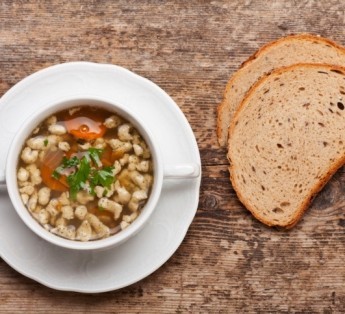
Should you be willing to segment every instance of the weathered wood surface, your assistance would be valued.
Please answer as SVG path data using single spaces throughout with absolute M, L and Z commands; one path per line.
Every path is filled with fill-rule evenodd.
M 339 1 L 282 1 L 166 1 L 16 1 L 1 0 L 0 5 L 0 96 L 21 79 L 33 72 L 51 65 L 68 61 L 82 60 L 121 65 L 156 82 L 172 96 L 189 120 L 197 138 L 203 164 L 203 174 L 199 208 L 195 219 L 183 243 L 170 260 L 152 275 L 129 287 L 108 293 L 91 295 L 54 291 L 26 278 L 10 268 L 4 261 L 0 261 L 0 312 L 60 313 L 125 312 L 149 313 L 190 312 L 239 313 L 243 312 L 318 313 L 339 313 L 345 311 L 345 176 L 343 170 L 339 171 L 314 202 L 301 222 L 291 231 L 280 231 L 268 228 L 253 219 L 237 200 L 228 180 L 227 163 L 224 150 L 218 148 L 215 133 L 216 107 L 229 76 L 247 57 L 263 44 L 286 34 L 301 32 L 317 33 L 345 44 L 344 32 L 345 6 Z

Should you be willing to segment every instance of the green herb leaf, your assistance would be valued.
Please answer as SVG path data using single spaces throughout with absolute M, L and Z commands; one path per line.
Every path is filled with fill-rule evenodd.
M 45 139 L 44 141 L 44 145 L 46 148 L 49 142 L 48 139 Z
M 112 171 L 113 171 L 114 167 L 107 166 L 109 167 L 105 167 L 99 170 L 94 169 L 91 174 L 90 181 L 93 186 L 94 186 L 100 185 L 108 189 L 115 180 L 115 178 Z
M 72 157 L 74 158 L 68 159 L 65 157 L 64 157 L 60 166 L 59 166 L 53 171 L 52 176 L 53 178 L 58 179 L 60 178 L 64 170 L 67 168 L 75 167 L 79 165 L 80 161 L 76 156 Z
M 56 170 L 59 168 L 57 168 L 53 171 L 52 176 L 53 178 L 57 180 L 61 177 L 61 174 Z
M 104 167 L 104 168 L 98 171 L 99 180 L 102 186 L 109 188 L 112 183 L 113 183 L 115 178 L 114 179 L 113 171 L 114 167 Z
M 88 152 L 90 156 L 90 157 L 95 164 L 99 167 L 103 166 L 102 165 L 102 163 L 100 159 L 102 152 L 103 154 L 103 149 L 91 148 L 90 149 L 89 147 Z
M 68 159 L 65 157 L 63 158 L 62 165 L 65 168 L 69 168 L 74 167 L 79 165 L 80 161 L 81 160 L 77 157 L 75 156 L 70 159 Z
M 70 196 L 72 200 L 76 200 L 76 194 L 85 187 L 86 182 L 89 176 L 90 172 L 91 169 L 90 164 L 85 156 L 80 160 L 80 164 L 78 170 L 74 173 L 68 176 L 67 179 L 68 184 L 70 188 Z

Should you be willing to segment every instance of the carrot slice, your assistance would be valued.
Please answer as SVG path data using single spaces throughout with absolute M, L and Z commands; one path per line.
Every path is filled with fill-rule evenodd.
M 103 166 L 111 166 L 113 165 L 112 158 L 112 150 L 107 146 L 103 151 L 101 157 L 101 161 Z
M 120 150 L 113 151 L 111 157 L 111 159 L 114 163 L 115 160 L 118 160 L 123 157 L 125 153 L 124 151 L 119 149 Z
M 88 140 L 93 140 L 102 137 L 106 131 L 106 127 L 103 123 L 104 119 L 104 114 L 88 109 L 84 109 L 86 110 L 81 110 L 65 118 L 65 125 L 68 132 L 78 138 Z
M 44 184 L 48 187 L 53 190 L 62 192 L 67 191 L 68 191 L 68 185 L 67 180 L 65 176 L 61 176 L 58 180 L 52 177 L 52 175 L 54 171 L 60 164 L 63 158 L 63 153 L 60 149 L 56 151 L 48 151 L 45 156 L 43 160 L 42 164 L 40 168 L 42 180 Z

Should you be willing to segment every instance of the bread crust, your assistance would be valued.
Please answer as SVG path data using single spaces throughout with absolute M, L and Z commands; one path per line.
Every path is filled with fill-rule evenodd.
M 269 77 L 273 75 L 278 75 L 286 71 L 292 70 L 301 66 L 319 68 L 330 70 L 341 71 L 345 77 L 345 67 L 337 66 L 326 64 L 299 63 L 293 65 L 276 69 L 260 78 L 250 89 L 243 99 L 234 116 L 231 122 L 229 129 L 228 152 L 227 157 L 230 164 L 229 169 L 231 183 L 241 203 L 251 212 L 254 217 L 269 227 L 281 227 L 289 229 L 296 225 L 310 205 L 317 194 L 326 184 L 337 171 L 340 168 L 345 164 L 345 154 L 339 160 L 335 160 L 330 166 L 328 171 L 320 178 L 318 183 L 313 187 L 304 201 L 298 209 L 296 209 L 295 214 L 290 221 L 285 224 L 283 223 L 275 223 L 258 215 L 255 209 L 250 205 L 242 194 L 236 183 L 236 178 L 232 174 L 234 171 L 234 166 L 231 161 L 230 133 L 233 133 L 240 114 L 244 107 L 245 107 L 248 100 L 258 87 Z
M 227 138 L 223 138 L 224 132 L 228 135 L 228 125 L 226 130 L 224 130 L 223 123 L 223 117 L 222 112 L 227 103 L 228 94 L 234 81 L 241 75 L 241 70 L 246 67 L 250 65 L 253 61 L 263 54 L 272 47 L 286 41 L 293 39 L 305 40 L 321 42 L 332 46 L 340 51 L 345 55 L 345 47 L 344 47 L 329 39 L 317 35 L 306 33 L 302 33 L 298 34 L 291 34 L 274 41 L 268 43 L 263 46 L 259 49 L 253 54 L 245 61 L 241 65 L 237 71 L 233 74 L 227 83 L 224 91 L 223 96 L 222 102 L 218 105 L 217 110 L 217 129 L 216 129 L 219 146 L 224 148 L 227 144 Z

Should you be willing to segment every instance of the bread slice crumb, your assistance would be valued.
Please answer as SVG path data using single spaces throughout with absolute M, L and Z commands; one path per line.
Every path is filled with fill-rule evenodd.
M 280 67 L 293 65 L 299 63 L 322 63 L 343 66 L 345 63 L 345 48 L 328 39 L 322 37 L 309 34 L 298 34 L 284 37 L 265 45 L 250 57 L 232 77 L 227 84 L 221 104 L 218 107 L 217 130 L 218 141 L 221 147 L 227 147 L 228 129 L 232 119 L 242 100 L 251 87 L 259 78 Z
M 345 68 L 323 64 L 299 64 L 279 69 L 261 78 L 250 90 L 238 109 L 232 121 L 229 131 L 228 153 L 230 175 L 233 186 L 240 200 L 255 217 L 269 226 L 277 226 L 290 228 L 297 223 L 315 196 L 323 187 L 331 177 L 345 162 Z

